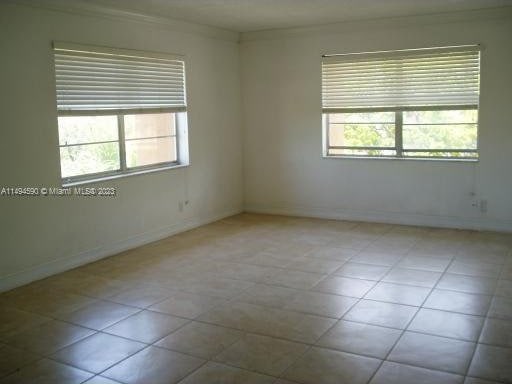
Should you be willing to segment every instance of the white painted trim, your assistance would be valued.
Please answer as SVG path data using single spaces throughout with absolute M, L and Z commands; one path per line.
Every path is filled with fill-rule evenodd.
M 273 206 L 247 205 L 243 211 L 250 213 L 270 214 L 327 219 L 356 221 L 418 226 L 464 229 L 489 231 L 508 232 L 512 232 L 512 221 L 501 220 L 486 218 L 468 218 L 449 216 L 417 214 L 394 212 L 372 211 L 352 210 L 321 207 L 305 206 Z
M 189 219 L 181 221 L 166 227 L 160 228 L 127 238 L 93 249 L 82 252 L 69 257 L 58 258 L 50 261 L 10 275 L 0 277 L 0 292 L 6 291 L 52 275 L 66 271 L 118 253 L 144 245 L 209 223 L 214 222 L 233 215 L 241 213 L 243 209 L 232 209 L 221 213 L 213 214 Z
M 350 33 L 355 33 L 363 30 L 374 29 L 397 28 L 416 26 L 414 27 L 431 25 L 450 24 L 460 22 L 505 19 L 512 18 L 512 6 L 510 6 L 464 11 L 458 11 L 435 14 L 405 16 L 358 20 L 349 20 L 342 22 L 307 27 L 285 28 L 240 33 L 240 43 L 252 41 L 307 37 L 317 36 L 329 34 Z
M 7 0 L 7 3 L 28 6 L 52 11 L 63 12 L 87 16 L 108 18 L 112 20 L 120 20 L 144 23 L 163 28 L 186 33 L 190 33 L 210 38 L 235 42 L 239 42 L 240 36 L 238 32 L 210 26 L 162 17 L 154 16 L 132 11 L 127 11 L 88 3 L 82 0 Z

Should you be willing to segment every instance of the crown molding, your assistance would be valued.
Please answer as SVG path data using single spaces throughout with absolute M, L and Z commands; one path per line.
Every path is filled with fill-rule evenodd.
M 423 15 L 359 20 L 355 20 L 307 27 L 288 28 L 267 30 L 240 33 L 240 43 L 262 40 L 269 40 L 318 36 L 330 34 L 347 33 L 370 29 L 380 29 L 435 25 L 469 21 L 480 21 L 512 18 L 512 6 L 501 7 L 475 10 Z
M 88 3 L 82 0 L 7 0 L 6 3 L 27 6 L 52 11 L 61 12 L 93 17 L 101 17 L 119 21 L 126 21 L 147 24 L 174 31 L 192 34 L 215 39 L 233 42 L 238 42 L 240 37 L 238 32 L 210 26 L 204 25 L 163 17 L 154 16 L 136 12 L 117 9 Z

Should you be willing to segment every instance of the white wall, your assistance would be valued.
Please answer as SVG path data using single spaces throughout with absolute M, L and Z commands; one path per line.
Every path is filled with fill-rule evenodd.
M 440 226 L 448 226 L 512 231 L 512 43 L 512 19 L 509 12 L 494 11 L 478 13 L 473 12 L 455 17 L 428 17 L 352 23 L 327 27 L 243 34 L 241 49 L 244 143 L 245 207 L 249 211 Z M 480 163 L 420 161 L 415 160 L 325 159 L 321 158 L 321 54 L 458 45 L 480 43 L 484 45 L 481 70 L 480 138 Z M 487 199 L 489 212 L 483 213 L 471 205 L 475 199 Z
M 4 3 L 0 4 L 0 186 L 60 186 L 57 121 L 51 40 L 183 54 L 187 57 L 189 116 L 190 167 L 131 177 L 101 183 L 96 186 L 112 186 L 117 188 L 117 198 L 41 197 L 0 197 L 0 290 L 17 285 L 126 248 L 165 236 L 177 231 L 242 211 L 242 165 L 240 119 L 239 53 L 236 34 L 196 27 L 201 33 L 176 30 L 167 26 L 110 17 L 65 13 Z M 182 213 L 178 209 L 178 202 L 190 199 L 190 204 Z
M 333 26 L 275 32 L 246 33 L 239 48 L 236 34 L 181 22 L 153 23 L 111 16 L 67 13 L 5 3 L 0 3 L 0 186 L 59 186 L 59 166 L 57 120 L 51 46 L 53 40 L 183 54 L 187 56 L 191 167 L 103 182 L 97 185 L 117 187 L 117 198 L 41 197 L 0 197 L 0 291 L 145 242 L 240 211 L 244 208 L 253 211 L 431 225 L 495 229 L 512 231 L 512 74 L 511 17 L 502 18 L 500 12 L 468 14 L 471 19 L 426 17 L 374 22 L 347 23 Z M 321 154 L 321 132 L 320 57 L 322 53 L 349 52 L 467 44 L 484 43 L 481 83 L 480 135 L 481 159 L 479 163 L 455 163 L 424 161 L 322 159 Z M 488 212 L 484 214 L 470 205 L 476 199 L 488 199 Z M 181 213 L 178 203 L 190 199 L 190 205 Z

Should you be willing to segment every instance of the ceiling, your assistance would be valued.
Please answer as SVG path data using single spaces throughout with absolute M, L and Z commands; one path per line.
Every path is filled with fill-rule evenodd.
M 149 15 L 164 17 L 212 26 L 239 32 L 246 32 L 262 30 L 309 26 L 329 23 L 390 17 L 420 15 L 480 9 L 512 5 L 512 0 L 84 0 L 89 4 L 109 7 L 125 11 L 132 11 Z

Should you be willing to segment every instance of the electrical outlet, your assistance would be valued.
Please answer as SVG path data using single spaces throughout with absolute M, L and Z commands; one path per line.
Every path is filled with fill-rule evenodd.
M 486 199 L 480 199 L 479 202 L 480 212 L 485 213 L 487 212 L 487 207 L 488 203 Z
M 485 199 L 476 199 L 478 200 L 473 200 L 471 204 L 473 207 L 479 209 L 480 212 L 482 213 L 486 213 L 488 208 L 488 201 Z

